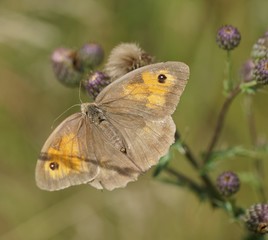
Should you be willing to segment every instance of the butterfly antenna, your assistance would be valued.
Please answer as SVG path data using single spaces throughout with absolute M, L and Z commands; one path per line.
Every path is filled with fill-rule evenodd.
M 74 107 L 79 106 L 80 106 L 80 104 L 76 104 L 74 105 L 73 105 L 67 109 L 63 112 L 55 119 L 54 120 L 52 124 L 51 129 L 55 128 L 54 127 L 55 122 L 60 118 L 68 111 Z
M 55 122 L 60 118 L 68 111 L 74 107 L 79 106 L 83 103 L 81 96 L 82 82 L 81 80 L 79 83 L 79 92 L 78 92 L 80 104 L 76 104 L 71 106 L 71 107 L 68 108 L 63 112 L 55 119 L 54 120 L 52 124 L 51 129 L 55 128 L 54 127 Z
M 81 104 L 83 103 L 81 97 L 81 91 L 82 85 L 82 81 L 80 81 L 79 86 L 79 100 Z

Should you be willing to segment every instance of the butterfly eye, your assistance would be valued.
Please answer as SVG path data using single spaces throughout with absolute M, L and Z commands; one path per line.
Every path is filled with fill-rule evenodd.
M 49 166 L 51 170 L 57 170 L 59 168 L 59 164 L 55 162 L 51 162 Z
M 158 75 L 158 82 L 161 83 L 165 83 L 166 77 L 167 79 L 166 75 L 162 74 L 159 74 L 161 75 Z

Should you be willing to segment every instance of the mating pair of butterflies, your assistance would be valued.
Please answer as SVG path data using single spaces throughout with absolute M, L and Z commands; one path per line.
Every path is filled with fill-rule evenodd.
M 128 182 L 135 181 L 139 175 L 147 170 L 158 162 L 160 158 L 168 152 L 170 146 L 174 141 L 174 136 L 176 128 L 171 116 L 175 110 L 189 77 L 189 68 L 186 64 L 179 62 L 166 62 L 149 65 L 135 70 L 114 81 L 99 93 L 94 103 L 81 103 L 81 111 L 68 117 L 54 130 L 45 143 L 42 149 L 36 165 L 36 183 L 39 188 L 50 191 L 59 190 L 73 185 L 88 184 L 98 189 L 106 189 L 111 190 L 121 187 L 125 187 Z

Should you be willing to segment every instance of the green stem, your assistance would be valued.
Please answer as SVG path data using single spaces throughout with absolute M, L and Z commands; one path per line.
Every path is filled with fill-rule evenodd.
M 218 205 L 214 203 L 217 201 L 222 201 L 222 198 L 215 187 L 210 178 L 207 174 L 201 174 L 200 177 L 205 187 L 205 189 L 210 200 L 211 204 L 214 207 Z M 196 158 L 188 146 L 185 142 L 181 142 L 181 147 L 184 149 L 181 152 L 189 161 L 193 168 L 199 172 L 201 172 L 201 169 L 202 167 L 198 162 Z
M 205 192 L 205 190 L 200 186 L 192 180 L 186 176 L 179 172 L 173 169 L 173 168 L 168 167 L 164 169 L 167 170 L 165 171 L 172 175 L 175 176 L 180 183 L 187 186 L 191 189 L 196 193 L 199 195 L 197 196 L 203 195 Z
M 200 170 L 200 167 L 198 162 L 194 155 L 188 146 L 185 142 L 181 142 L 181 147 L 183 148 L 179 150 L 181 154 L 185 155 L 185 156 L 189 161 L 193 168 L 197 170 Z
M 226 71 L 227 81 L 226 79 L 227 83 L 227 87 L 226 92 L 228 93 L 232 90 L 233 86 L 233 84 L 231 74 L 231 51 L 227 51 L 226 66 Z
M 246 102 L 246 111 L 248 122 L 249 130 L 251 141 L 253 146 L 257 147 L 258 145 L 257 132 L 255 120 L 252 107 L 252 98 L 251 96 L 247 96 L 245 100 Z M 265 175 L 263 171 L 264 171 L 263 160 L 259 158 L 256 158 L 255 161 L 255 170 L 256 170 L 260 185 L 259 184 L 258 191 L 262 202 L 266 202 L 267 200 L 264 187 L 263 184 Z
M 218 116 L 215 129 L 210 142 L 208 146 L 204 160 L 204 164 L 205 163 L 208 161 L 211 154 L 214 148 L 217 143 L 221 133 L 226 115 L 228 111 L 231 104 L 235 98 L 241 91 L 240 84 L 239 84 L 229 93 L 224 102 Z

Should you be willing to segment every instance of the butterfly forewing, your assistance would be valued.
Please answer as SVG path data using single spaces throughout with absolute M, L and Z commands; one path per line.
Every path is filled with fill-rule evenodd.
M 125 75 L 112 83 L 101 92 L 96 99 L 96 103 L 100 105 L 105 110 L 112 112 L 129 113 L 146 117 L 159 118 L 172 114 L 175 110 L 189 77 L 189 68 L 186 64 L 179 62 L 166 62 L 164 63 L 159 63 L 146 66 L 133 71 Z

